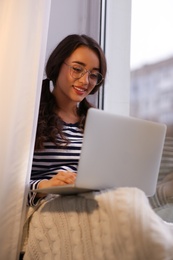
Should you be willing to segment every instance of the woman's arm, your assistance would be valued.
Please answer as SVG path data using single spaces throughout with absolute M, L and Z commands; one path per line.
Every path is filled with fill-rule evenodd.
M 40 182 L 39 183 L 37 187 L 39 188 L 37 189 L 51 187 L 55 186 L 59 186 L 69 184 L 73 184 L 75 181 L 76 177 L 76 173 L 67 171 L 59 171 L 58 173 L 49 180 L 43 180 Z
M 28 196 L 28 205 L 31 206 L 35 206 L 39 203 L 41 199 L 45 198 L 47 194 L 40 193 L 32 191 L 33 190 L 37 188 L 38 189 L 51 187 L 56 186 L 60 186 L 68 184 L 73 184 L 75 181 L 76 177 L 76 173 L 68 171 L 59 171 L 57 174 L 50 179 L 48 180 L 46 179 L 38 181 L 32 181 L 31 179 L 31 190 Z

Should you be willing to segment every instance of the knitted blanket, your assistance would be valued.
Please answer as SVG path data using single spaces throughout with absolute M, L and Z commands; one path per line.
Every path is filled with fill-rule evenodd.
M 114 190 L 108 190 L 96 193 L 92 192 L 75 196 L 53 196 L 42 202 L 40 206 L 34 210 L 30 209 L 27 224 L 28 229 L 25 229 L 25 252 L 24 259 L 28 260 L 114 260 L 169 260 L 173 259 L 173 226 L 166 223 L 154 212 L 149 204 L 148 199 L 142 191 L 136 188 L 121 188 Z

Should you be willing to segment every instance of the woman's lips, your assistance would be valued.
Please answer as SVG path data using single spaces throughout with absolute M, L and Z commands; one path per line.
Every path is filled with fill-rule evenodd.
M 87 89 L 82 87 L 78 87 L 73 85 L 73 87 L 77 93 L 81 95 L 85 93 L 87 90 Z

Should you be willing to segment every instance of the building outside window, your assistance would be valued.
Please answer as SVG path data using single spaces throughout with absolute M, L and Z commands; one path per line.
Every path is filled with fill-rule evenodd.
M 171 58 L 158 62 L 148 65 L 142 67 L 131 71 L 131 78 L 130 111 L 130 115 L 133 116 L 163 123 L 164 123 L 168 126 L 167 135 L 173 136 L 173 56 Z

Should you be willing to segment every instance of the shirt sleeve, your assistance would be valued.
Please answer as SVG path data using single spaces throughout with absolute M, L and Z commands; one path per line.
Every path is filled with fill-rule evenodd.
M 28 195 L 28 206 L 33 206 L 31 207 L 37 206 L 42 199 L 46 197 L 37 197 L 37 195 L 38 193 L 34 191 L 34 190 L 38 188 L 38 185 L 42 180 L 43 182 L 42 178 L 41 180 L 35 180 L 37 181 L 33 180 L 35 181 L 31 180 L 30 183 L 30 189 Z M 45 180 L 47 180 L 46 178 Z

